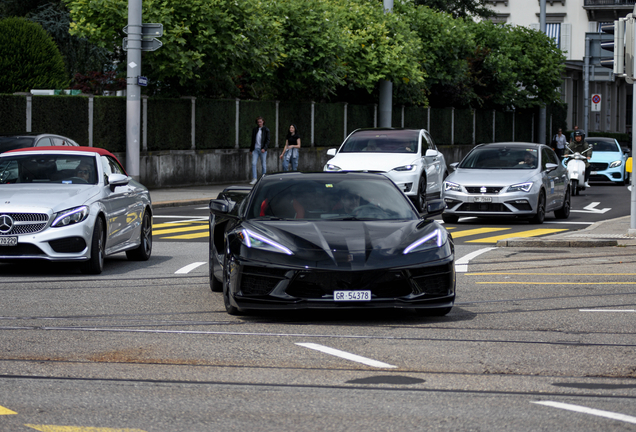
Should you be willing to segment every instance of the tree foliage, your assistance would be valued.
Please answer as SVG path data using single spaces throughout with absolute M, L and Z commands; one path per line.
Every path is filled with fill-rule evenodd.
M 65 88 L 69 82 L 67 77 L 63 60 L 59 50 L 52 39 L 40 25 L 22 18 L 12 18 L 0 19 L 0 71 L 0 93 L 26 92 L 32 89 L 56 89 Z
M 494 10 L 487 7 L 486 5 L 488 0 L 415 0 L 415 4 L 428 7 L 435 10 L 449 13 L 455 18 L 465 18 L 476 17 L 487 18 L 495 15 Z

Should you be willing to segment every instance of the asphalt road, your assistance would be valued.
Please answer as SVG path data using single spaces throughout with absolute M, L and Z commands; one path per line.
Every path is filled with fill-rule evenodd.
M 156 242 L 149 263 L 128 262 L 123 254 L 107 260 L 104 274 L 96 277 L 83 276 L 72 267 L 37 265 L 0 265 L 0 329 L 3 338 L 0 353 L 0 431 L 104 432 L 113 431 L 349 431 L 460 430 L 483 431 L 599 431 L 636 429 L 636 361 L 633 354 L 636 343 L 636 255 L 631 248 L 524 250 L 509 248 L 486 249 L 479 245 L 459 245 L 456 256 L 474 255 L 457 276 L 457 304 L 446 318 L 421 318 L 407 311 L 272 313 L 238 317 L 226 315 L 220 294 L 209 291 L 206 242 Z

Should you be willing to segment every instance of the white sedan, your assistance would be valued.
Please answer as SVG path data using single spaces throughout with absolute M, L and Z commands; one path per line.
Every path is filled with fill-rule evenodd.
M 105 256 L 125 251 L 128 258 L 134 260 L 149 260 L 152 248 L 152 206 L 147 188 L 129 177 L 115 156 L 103 149 L 88 147 L 58 147 L 37 147 L 10 151 L 0 155 L 0 261 L 13 261 L 38 259 L 51 261 L 78 262 L 84 273 L 99 274 L 103 269 Z
M 391 179 L 416 205 L 419 211 L 426 212 L 426 203 L 430 200 L 441 198 L 443 180 L 448 175 L 446 163 L 443 155 L 437 148 L 430 134 L 425 129 L 408 129 L 374 128 L 356 130 L 349 135 L 339 149 L 329 149 L 326 155 L 333 156 L 324 167 L 324 171 L 354 171 L 379 172 Z

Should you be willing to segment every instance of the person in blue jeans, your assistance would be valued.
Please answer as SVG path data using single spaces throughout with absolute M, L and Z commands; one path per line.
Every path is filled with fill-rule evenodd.
M 261 159 L 262 171 L 263 176 L 266 172 L 266 166 L 267 152 L 270 141 L 270 131 L 264 124 L 264 119 L 260 116 L 256 118 L 256 126 L 252 131 L 252 136 L 250 150 L 252 157 L 252 179 L 250 184 L 255 184 L 257 180 L 257 163 L 259 158 Z
M 297 171 L 298 167 L 299 153 L 299 149 L 301 146 L 301 140 L 298 134 L 298 130 L 294 124 L 289 126 L 289 131 L 286 137 L 285 146 L 279 158 L 283 160 L 283 171 L 289 171 L 289 166 L 291 161 L 291 167 L 292 171 Z

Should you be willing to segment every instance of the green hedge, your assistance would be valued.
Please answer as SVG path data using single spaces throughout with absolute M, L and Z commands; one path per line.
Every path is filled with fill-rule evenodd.
M 24 96 L 8 95 L 0 95 L 0 134 L 14 134 L 26 132 L 26 99 Z
M 315 104 L 314 109 L 314 118 L 315 122 L 314 131 L 314 146 L 319 147 L 337 147 L 344 141 L 344 103 L 324 103 L 322 104 Z
M 538 110 L 525 109 L 527 110 L 517 110 L 515 118 L 515 142 L 533 142 L 532 138 L 537 136 L 536 132 L 538 129 Z M 535 130 L 535 134 L 533 136 L 533 126 Z
M 236 100 L 221 100 L 201 99 L 197 98 L 195 111 L 196 119 L 195 141 L 196 141 L 196 149 L 235 148 L 236 110 Z
M 112 152 L 126 152 L 126 97 L 112 97 L 96 96 L 94 99 L 94 109 L 93 146 L 107 149 Z
M 371 128 L 374 126 L 375 104 L 355 105 L 349 104 L 347 107 L 347 135 L 359 128 Z
M 88 97 L 66 96 L 33 96 L 32 101 L 32 131 L 36 133 L 53 133 L 66 136 L 74 140 L 81 145 L 88 145 Z
M 455 109 L 454 117 L 454 145 L 471 145 L 473 141 L 473 109 Z
M 422 129 L 422 128 L 427 129 L 428 127 L 428 109 L 421 107 L 410 106 L 405 108 L 404 113 L 404 124 L 405 128 Z
M 147 104 L 147 122 L 148 126 L 147 135 L 147 141 L 148 151 L 173 150 L 187 150 L 192 148 L 192 103 L 191 99 L 179 99 L 149 98 Z
M 263 117 L 266 126 L 270 129 L 271 141 L 270 146 L 274 146 L 276 117 L 276 102 L 272 101 L 241 101 L 240 105 L 239 120 L 239 148 L 250 148 L 251 142 L 251 136 L 252 130 L 256 125 L 256 117 Z

